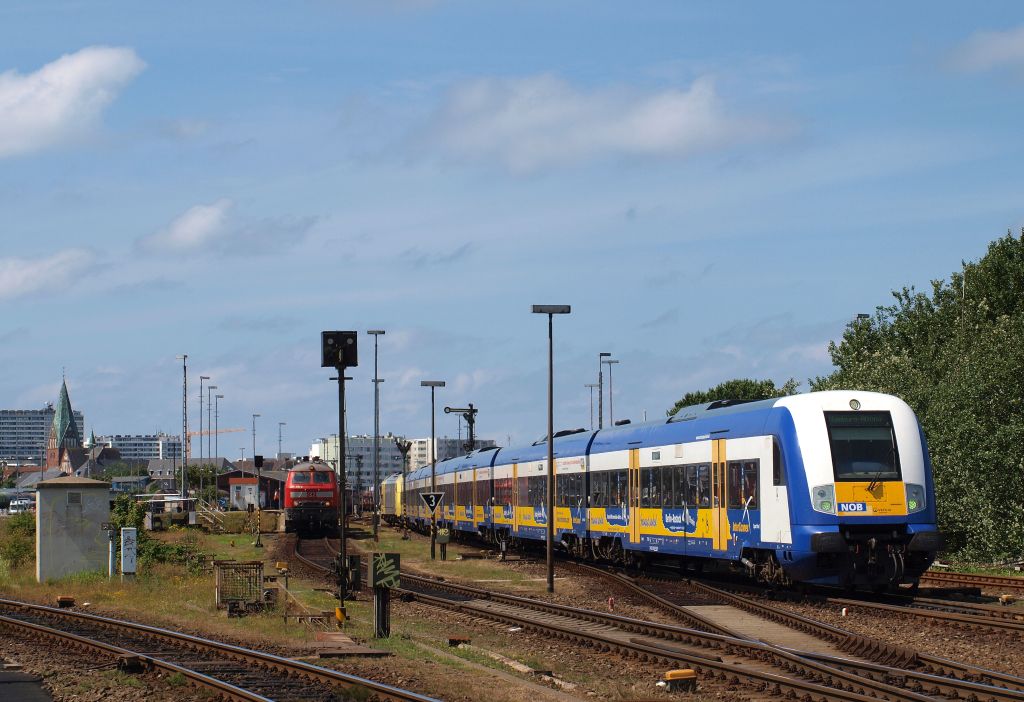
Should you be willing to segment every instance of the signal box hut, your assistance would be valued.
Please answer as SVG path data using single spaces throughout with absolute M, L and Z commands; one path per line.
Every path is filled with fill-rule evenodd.
M 68 476 L 40 482 L 36 485 L 37 493 L 36 536 L 36 574 L 38 582 L 44 582 L 70 574 L 89 571 L 107 571 L 109 540 L 107 532 L 102 530 L 103 522 L 110 522 L 110 483 L 81 477 Z

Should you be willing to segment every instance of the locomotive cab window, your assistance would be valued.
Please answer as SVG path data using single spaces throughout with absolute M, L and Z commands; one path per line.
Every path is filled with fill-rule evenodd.
M 294 471 L 292 474 L 292 484 L 308 484 L 311 482 L 309 473 L 305 471 Z
M 324 471 L 313 472 L 313 482 L 317 484 L 331 484 L 331 473 Z
M 834 470 L 835 480 L 841 482 L 886 481 L 896 481 L 901 479 L 900 461 L 890 412 L 860 412 L 825 412 Z

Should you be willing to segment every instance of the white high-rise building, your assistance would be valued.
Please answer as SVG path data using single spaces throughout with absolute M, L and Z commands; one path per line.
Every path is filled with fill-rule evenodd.
M 437 458 L 438 462 L 457 456 L 467 454 L 466 439 L 446 437 L 436 437 L 437 447 Z M 412 440 L 412 447 L 410 451 L 410 471 L 431 464 L 431 440 L 429 436 L 425 438 Z M 487 439 L 476 439 L 473 448 L 478 449 L 496 446 L 496 441 Z
M 44 462 L 49 433 L 54 420 L 55 408 L 51 403 L 44 408 L 35 410 L 0 410 L 0 460 L 13 461 L 32 461 L 40 464 Z M 78 427 L 84 427 L 84 418 L 81 412 L 73 411 L 74 421 Z
M 132 460 L 173 459 L 181 460 L 182 453 L 181 436 L 161 434 L 151 435 L 117 435 L 97 437 L 96 443 L 120 450 L 121 459 L 128 461 Z
M 373 457 L 374 437 L 370 435 L 349 435 L 346 440 L 346 479 L 357 490 L 368 490 L 373 482 Z M 403 458 L 395 442 L 403 439 L 389 433 L 379 437 L 380 461 L 378 476 L 381 481 L 390 475 L 403 472 Z M 310 457 L 317 457 L 331 465 L 336 464 L 339 448 L 337 435 L 332 435 L 326 438 L 320 438 L 311 445 Z

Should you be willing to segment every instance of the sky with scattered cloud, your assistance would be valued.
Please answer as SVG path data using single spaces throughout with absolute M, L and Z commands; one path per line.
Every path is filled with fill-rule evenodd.
M 64 367 L 73 402 L 96 433 L 180 432 L 182 366 L 176 355 L 188 353 L 190 424 L 198 426 L 200 373 L 218 386 L 222 426 L 248 428 L 258 412 L 256 449 L 276 453 L 279 421 L 285 450 L 298 453 L 337 429 L 336 389 L 319 365 L 319 331 L 385 329 L 379 348 L 383 430 L 419 437 L 429 433 L 429 397 L 420 380 L 444 379 L 438 405 L 479 406 L 479 431 L 501 442 L 533 440 L 545 427 L 546 325 L 531 303 L 572 304 L 572 315 L 556 319 L 556 424 L 589 427 L 598 352 L 614 353 L 614 419 L 660 418 L 681 394 L 739 376 L 805 380 L 829 371 L 828 345 L 856 314 L 889 302 L 890 290 L 947 276 L 1006 231 L 1023 225 L 1019 118 L 1024 72 L 1024 20 L 1016 3 L 903 3 L 865 10 L 862 3 L 721 4 L 570 2 L 502 5 L 447 1 L 172 4 L 145 8 L 117 0 L 98 5 L 14 0 L 0 8 L 0 355 L 0 407 L 32 408 L 53 400 Z M 373 337 L 364 334 L 349 394 L 351 432 L 372 432 Z M 252 455 L 251 433 L 225 434 L 220 453 Z M 439 433 L 456 435 L 456 419 L 439 414 Z

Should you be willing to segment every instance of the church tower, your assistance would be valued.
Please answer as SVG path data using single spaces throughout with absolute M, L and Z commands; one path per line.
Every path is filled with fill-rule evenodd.
M 55 411 L 53 422 L 49 434 L 46 456 L 46 468 L 56 468 L 61 467 L 69 449 L 78 449 L 82 447 L 82 439 L 74 417 L 65 380 L 62 384 L 60 395 Z

